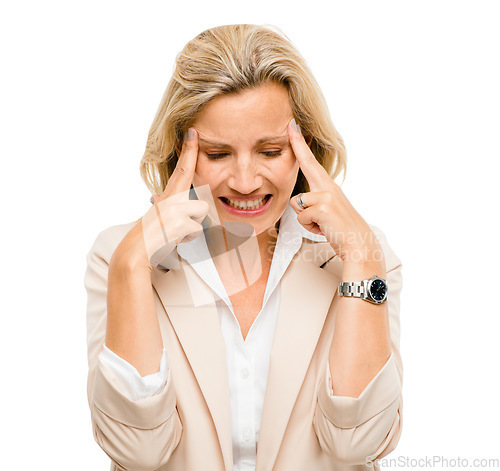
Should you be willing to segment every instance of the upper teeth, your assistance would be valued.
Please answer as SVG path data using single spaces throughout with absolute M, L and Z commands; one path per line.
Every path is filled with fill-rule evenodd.
M 255 209 L 262 205 L 264 201 L 265 197 L 264 197 L 254 200 L 247 200 L 243 201 L 239 200 L 234 200 L 227 198 L 229 202 L 230 205 L 239 209 Z

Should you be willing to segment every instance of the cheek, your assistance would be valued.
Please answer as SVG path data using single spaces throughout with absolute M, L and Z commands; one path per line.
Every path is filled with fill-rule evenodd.
M 299 170 L 299 165 L 297 160 L 292 154 L 279 161 L 277 160 L 273 166 L 273 174 L 280 176 L 277 186 L 284 189 L 289 190 L 291 193 L 296 182 Z
M 288 174 L 286 181 L 286 191 L 288 195 L 288 198 L 290 198 L 296 184 L 299 171 L 299 166 L 297 165 L 298 166 L 294 166 L 293 170 Z

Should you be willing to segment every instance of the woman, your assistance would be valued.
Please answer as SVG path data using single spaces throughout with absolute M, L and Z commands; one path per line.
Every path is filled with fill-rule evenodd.
M 89 254 L 85 282 L 88 294 L 89 400 L 95 439 L 112 460 L 111 469 L 212 470 L 332 470 L 377 469 L 376 460 L 394 449 L 401 433 L 401 395 L 402 367 L 399 349 L 399 295 L 401 287 L 401 263 L 377 228 L 366 223 L 333 180 L 345 167 L 344 146 L 330 119 L 323 97 L 304 60 L 286 38 L 269 28 L 252 25 L 230 25 L 207 30 L 188 43 L 178 57 L 175 70 L 151 128 L 140 172 L 154 195 L 150 209 L 140 220 L 101 231 Z M 369 293 L 359 294 L 364 281 Z

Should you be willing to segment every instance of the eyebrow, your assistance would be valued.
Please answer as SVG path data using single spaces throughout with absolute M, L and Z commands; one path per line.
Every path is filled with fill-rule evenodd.
M 285 135 L 273 136 L 264 137 L 256 141 L 256 145 L 260 145 L 268 143 L 288 143 L 288 136 L 286 133 Z M 203 138 L 204 137 L 199 136 L 199 141 L 200 141 L 206 144 L 211 145 L 218 148 L 226 149 L 230 149 L 231 147 L 228 143 L 218 142 L 208 140 Z

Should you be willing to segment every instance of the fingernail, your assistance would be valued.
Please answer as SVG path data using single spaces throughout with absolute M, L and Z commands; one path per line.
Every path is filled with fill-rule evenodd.
M 293 118 L 291 122 L 292 125 L 294 129 L 302 135 L 301 129 L 300 128 L 296 122 L 294 118 Z
M 187 132 L 184 136 L 184 142 L 186 142 L 188 140 L 193 138 L 194 134 L 194 130 L 191 128 L 189 128 Z
M 153 196 L 151 196 L 150 201 L 152 205 L 153 203 L 154 205 L 155 201 Z

